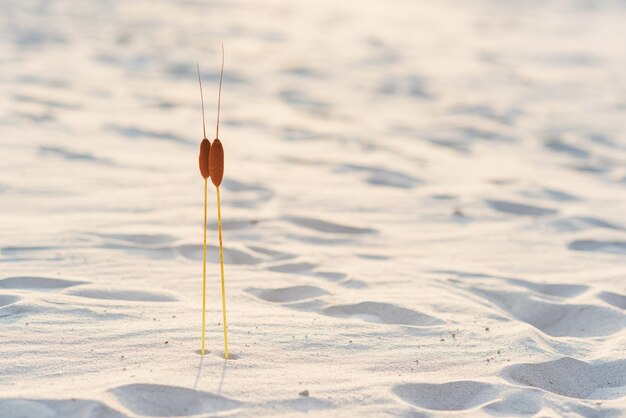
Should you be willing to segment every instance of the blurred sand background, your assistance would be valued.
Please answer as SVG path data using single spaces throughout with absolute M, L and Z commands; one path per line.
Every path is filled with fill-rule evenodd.
M 0 1 L 0 417 L 110 418 L 144 416 L 459 416 L 626 417 L 626 105 L 626 3 L 616 0 L 476 1 L 222 1 Z M 202 254 L 202 184 L 196 157 L 202 133 L 196 62 L 201 65 L 209 139 L 213 139 L 221 43 L 226 51 L 220 134 L 227 158 L 222 197 L 231 360 L 224 363 L 214 190 L 209 189 L 208 355 L 199 357 Z

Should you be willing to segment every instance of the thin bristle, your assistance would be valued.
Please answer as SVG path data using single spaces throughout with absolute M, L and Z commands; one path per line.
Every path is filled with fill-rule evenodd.
M 203 138 L 206 138 L 205 121 L 205 114 L 204 107 L 203 94 L 201 80 L 200 72 L 199 67 L 199 63 L 197 63 L 197 69 L 201 98 L 202 113 L 203 129 Z
M 224 64 L 224 47 L 222 43 L 221 47 L 222 53 L 222 60 L 220 78 L 219 88 L 218 95 L 218 103 L 217 118 L 216 135 L 216 139 L 220 138 L 219 137 L 219 123 L 220 117 L 221 97 L 221 93 L 223 76 Z

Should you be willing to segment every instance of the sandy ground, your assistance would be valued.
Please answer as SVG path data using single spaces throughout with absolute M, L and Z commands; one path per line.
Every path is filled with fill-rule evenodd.
M 626 417 L 626 108 L 626 4 L 621 1 L 477 1 L 316 2 L 12 1 L 0 1 L 0 417 L 110 418 L 144 416 L 403 416 L 559 416 Z M 202 132 L 195 64 L 199 60 L 205 85 L 209 138 L 213 133 L 221 41 L 227 48 L 220 135 L 226 151 L 226 173 L 222 191 L 231 361 L 222 360 L 222 336 L 214 188 L 210 190 L 207 356 L 199 357 L 202 254 L 202 184 L 196 158 Z

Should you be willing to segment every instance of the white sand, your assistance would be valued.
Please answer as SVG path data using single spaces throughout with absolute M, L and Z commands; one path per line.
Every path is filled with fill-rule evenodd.
M 0 2 L 0 411 L 0 417 L 108 418 L 150 416 L 408 416 L 626 416 L 626 48 L 626 7 L 622 1 L 512 1 L 288 2 L 234 2 Z M 202 183 L 196 163 L 201 127 L 195 60 L 200 61 L 205 84 L 209 138 L 213 136 L 220 42 L 227 46 L 221 134 L 226 153 L 223 207 L 231 362 L 222 361 L 222 338 L 214 190 L 210 195 L 207 356 L 200 358 Z

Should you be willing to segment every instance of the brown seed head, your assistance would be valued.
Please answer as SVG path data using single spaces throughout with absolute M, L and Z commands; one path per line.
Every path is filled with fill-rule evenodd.
M 220 140 L 216 138 L 213 143 L 210 155 L 209 156 L 209 164 L 210 176 L 213 183 L 216 187 L 219 187 L 221 183 L 223 178 L 224 168 L 224 152 L 223 147 Z
M 201 143 L 200 147 L 199 160 L 199 164 L 200 172 L 203 178 L 207 179 L 210 175 L 210 160 L 209 162 L 210 156 L 211 144 L 207 138 L 204 138 Z

